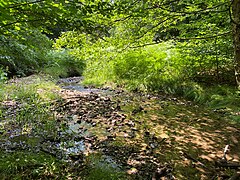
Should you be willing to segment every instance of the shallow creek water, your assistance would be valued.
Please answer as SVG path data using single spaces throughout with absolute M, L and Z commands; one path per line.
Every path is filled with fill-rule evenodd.
M 62 96 L 61 101 L 54 104 L 54 110 L 53 126 L 41 128 L 44 125 L 37 123 L 31 125 L 32 121 L 26 122 L 28 126 L 24 127 L 15 125 L 13 119 L 8 125 L 11 130 L 7 133 L 6 138 L 0 141 L 0 148 L 10 151 L 26 150 L 37 151 L 43 151 L 56 157 L 62 160 L 66 160 L 71 165 L 77 163 L 81 164 L 91 158 L 91 167 L 99 167 L 105 169 L 109 166 L 118 171 L 123 171 L 135 177 L 140 177 L 134 179 L 152 179 L 153 175 L 158 175 L 159 177 L 176 175 L 177 179 L 185 179 L 182 177 L 191 177 L 187 179 L 201 179 L 202 175 L 208 177 L 209 172 L 206 170 L 197 172 L 195 167 L 188 165 L 189 161 L 187 157 L 203 158 L 207 167 L 211 167 L 212 161 L 222 156 L 222 149 L 226 143 L 231 143 L 231 153 L 235 159 L 239 160 L 239 126 L 228 122 L 214 112 L 207 111 L 191 102 L 162 94 L 154 95 L 122 92 L 109 89 L 102 89 L 86 87 L 81 84 L 81 78 L 71 78 L 61 79 L 57 83 L 61 89 L 57 92 Z M 0 127 L 5 126 L 2 120 Z M 5 103 L 6 107 L 10 106 L 9 103 Z M 20 112 L 13 109 L 15 114 Z M 162 174 L 166 171 L 170 173 Z M 41 132 L 34 133 L 40 130 Z M 48 130 L 43 131 L 44 128 Z
M 95 139 L 93 133 L 89 129 L 93 128 L 96 123 L 88 122 L 86 121 L 88 117 L 80 120 L 80 116 L 83 117 L 87 114 L 87 116 L 92 109 L 86 109 L 88 104 L 89 99 L 92 103 L 96 100 L 93 98 L 105 98 L 105 96 L 110 96 L 115 93 L 111 90 L 107 89 L 90 88 L 84 86 L 80 84 L 82 77 L 74 77 L 70 78 L 60 79 L 56 84 L 64 90 L 76 91 L 81 94 L 77 100 L 73 100 L 73 102 L 80 103 L 77 101 L 82 99 L 86 105 L 78 108 L 78 111 L 84 109 L 81 115 L 73 115 L 77 112 L 72 113 L 68 113 L 69 109 L 61 110 L 58 112 L 63 114 L 60 125 L 60 127 L 63 123 L 65 127 L 58 130 L 57 135 L 52 136 L 47 133 L 49 132 L 41 132 L 42 135 L 30 134 L 24 131 L 22 127 L 19 128 L 17 127 L 12 130 L 8 132 L 8 138 L 4 139 L 0 141 L 0 147 L 8 151 L 22 150 L 26 150 L 43 151 L 47 153 L 51 154 L 60 159 L 71 160 L 75 161 L 82 160 L 81 158 L 86 154 L 92 152 L 91 148 L 92 144 Z M 99 163 L 94 163 L 98 166 L 103 166 L 103 167 L 107 164 L 114 168 L 118 168 L 119 167 L 115 161 L 111 157 L 103 154 L 100 161 L 99 159 Z M 103 129 L 97 129 L 98 133 L 108 135 Z M 77 159 L 71 158 L 77 155 Z M 77 104 L 76 107 L 80 104 Z M 97 114 L 97 110 L 95 113 Z
M 66 118 L 67 122 L 67 128 L 64 134 L 68 136 L 73 137 L 64 141 L 62 141 L 54 145 L 56 148 L 64 153 L 66 157 L 82 154 L 87 154 L 92 151 L 91 149 L 92 143 L 92 138 L 94 137 L 93 132 L 88 130 L 94 128 L 96 123 L 89 122 L 82 120 L 76 114 Z M 57 83 L 62 89 L 67 90 L 73 90 L 81 93 L 84 98 L 90 97 L 90 100 L 92 96 L 97 98 L 95 99 L 104 98 L 109 99 L 109 95 L 110 96 L 114 95 L 115 91 L 108 89 L 103 89 L 97 88 L 87 87 L 81 84 L 82 77 L 76 77 L 72 78 L 60 79 Z M 117 164 L 112 157 L 102 154 L 100 159 L 97 163 L 93 163 L 100 168 L 106 167 L 106 164 L 111 167 L 117 170 L 120 170 L 120 165 Z M 102 134 L 109 135 L 105 130 L 101 129 L 97 129 L 98 133 Z M 83 107 L 85 109 L 85 113 L 88 114 L 87 110 Z M 83 116 L 85 114 L 80 114 Z
M 60 79 L 57 83 L 61 88 L 71 90 L 75 90 L 84 94 L 94 93 L 99 94 L 107 94 L 111 95 L 112 90 L 108 89 L 104 89 L 98 88 L 88 87 L 81 84 L 81 82 L 83 78 L 81 77 L 73 77 L 71 78 L 66 78 Z

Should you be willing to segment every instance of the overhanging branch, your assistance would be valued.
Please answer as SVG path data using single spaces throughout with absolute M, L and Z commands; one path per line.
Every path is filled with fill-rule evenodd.
M 34 4 L 46 1 L 44 0 L 35 0 L 37 1 L 23 3 L 19 3 L 15 4 L 5 7 L 5 8 L 9 8 L 10 9 L 11 8 L 12 9 L 22 6 L 31 5 L 29 4 Z
M 171 19 L 173 17 L 169 17 L 161 21 L 149 29 L 147 29 L 149 30 L 145 32 L 140 36 L 135 39 L 140 39 L 145 36 L 148 32 L 156 28 L 162 24 L 163 23 Z
M 170 13 L 183 14 L 195 14 L 209 12 L 224 12 L 228 11 L 228 9 L 219 11 L 213 11 L 213 9 L 217 8 L 226 4 L 228 3 L 226 2 L 222 3 L 221 3 L 215 6 L 209 8 L 197 10 L 198 11 L 193 11 L 189 12 L 185 11 L 176 11 L 170 10 L 166 8 L 162 7 L 166 5 L 165 3 L 163 6 L 159 5 L 155 5 L 157 6 L 147 8 L 146 10 L 161 9 L 166 11 Z
M 175 38 L 171 40 L 175 40 L 180 41 L 195 40 L 199 40 L 208 39 L 215 38 L 217 37 L 226 35 L 232 33 L 229 31 L 224 33 L 223 33 L 210 36 L 198 37 L 182 38 Z M 153 42 L 151 43 L 147 43 L 142 45 L 136 46 L 132 46 L 128 48 L 138 48 L 147 46 L 154 45 L 161 43 L 162 42 Z
M 5 27 L 13 25 L 19 23 L 24 23 L 33 22 L 47 20 L 44 18 L 40 18 L 42 19 L 38 19 L 26 20 L 21 20 L 12 22 L 4 25 L 0 26 L 0 29 L 5 28 Z
M 175 40 L 183 41 L 188 40 L 198 40 L 205 39 L 209 39 L 217 37 L 226 35 L 231 33 L 231 31 L 229 31 L 224 33 L 218 34 L 217 34 L 210 36 L 196 37 L 182 38 L 176 38 L 172 40 Z

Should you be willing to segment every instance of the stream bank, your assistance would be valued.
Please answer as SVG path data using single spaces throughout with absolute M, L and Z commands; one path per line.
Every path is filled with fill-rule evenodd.
M 92 88 L 85 87 L 80 84 L 82 78 L 69 78 L 58 81 L 57 84 L 60 88 L 53 91 L 61 97 L 51 105 L 51 119 L 46 122 L 52 122 L 49 131 L 44 131 L 46 127 L 41 128 L 43 123 L 37 128 L 29 130 L 24 130 L 14 123 L 5 126 L 3 122 L 18 116 L 21 113 L 26 113 L 35 109 L 31 106 L 27 109 L 25 105 L 18 101 L 6 101 L 2 103 L 7 111 L 6 115 L 2 116 L 1 126 L 8 130 L 2 132 L 0 148 L 8 152 L 21 151 L 29 151 L 37 153 L 45 153 L 59 160 L 66 162 L 71 166 L 73 172 L 83 171 L 80 174 L 83 179 L 93 179 L 97 177 L 104 180 L 108 177 L 100 175 L 110 173 L 109 179 L 159 179 L 163 178 L 168 179 L 208 179 L 214 176 L 227 175 L 231 176 L 232 171 L 226 173 L 220 169 L 216 171 L 214 163 L 222 158 L 225 145 L 230 144 L 230 151 L 227 158 L 231 158 L 235 162 L 239 162 L 239 146 L 240 133 L 239 124 L 231 122 L 225 117 L 215 112 L 209 111 L 191 102 L 178 98 L 165 95 L 153 95 L 125 92 L 121 90 L 116 90 Z M 25 111 L 19 111 L 22 107 Z M 34 123 L 30 120 L 28 124 Z

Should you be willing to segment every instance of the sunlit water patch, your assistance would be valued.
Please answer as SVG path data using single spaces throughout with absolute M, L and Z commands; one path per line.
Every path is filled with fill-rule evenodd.
M 84 152 L 86 148 L 85 149 L 85 144 L 83 140 L 82 141 L 78 141 L 66 142 L 61 142 L 56 145 L 57 148 L 61 150 L 67 154 L 76 154 Z

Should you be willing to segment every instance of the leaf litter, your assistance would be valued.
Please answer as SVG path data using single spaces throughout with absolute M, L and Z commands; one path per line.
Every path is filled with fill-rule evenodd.
M 137 93 L 131 93 L 120 90 L 101 89 L 84 87 L 77 83 L 82 80 L 76 78 L 61 80 L 58 84 L 64 88 L 57 91 L 63 100 L 54 104 L 53 110 L 56 126 L 53 134 L 45 134 L 40 137 L 37 142 L 29 145 L 29 139 L 33 139 L 37 137 L 36 133 L 28 132 L 22 133 L 14 122 L 8 124 L 9 132 L 1 143 L 0 148 L 11 150 L 28 148 L 46 152 L 60 159 L 64 159 L 70 162 L 79 163 L 84 163 L 87 158 L 92 154 L 100 152 L 106 161 L 129 174 L 128 179 L 135 179 L 209 179 L 215 177 L 221 177 L 227 173 L 219 167 L 219 169 L 214 165 L 222 159 L 224 146 L 229 145 L 230 152 L 225 157 L 233 162 L 239 163 L 240 150 L 240 131 L 239 124 L 229 121 L 227 117 L 223 117 L 217 113 L 209 111 L 191 102 L 178 98 L 165 95 L 153 95 Z M 8 116 L 18 112 L 22 105 L 14 101 L 7 101 L 2 103 L 2 106 L 8 109 L 7 112 Z M 68 82 L 69 80 L 71 84 L 70 89 Z M 230 172 L 229 176 L 234 172 Z

